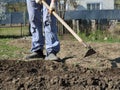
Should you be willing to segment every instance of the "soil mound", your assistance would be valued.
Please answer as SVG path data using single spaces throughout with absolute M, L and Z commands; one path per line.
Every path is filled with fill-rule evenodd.
M 119 68 L 105 69 L 100 71 L 93 69 L 85 68 L 79 65 L 69 64 L 64 63 L 60 62 L 50 61 L 39 60 L 26 62 L 27 61 L 8 60 L 1 60 L 0 63 L 0 90 L 120 90 L 120 70 Z
M 0 60 L 0 90 L 120 90 L 120 43 L 106 43 L 88 42 L 94 49 L 97 53 L 91 56 L 84 58 L 83 58 L 85 54 L 87 51 L 85 47 L 78 42 L 74 40 L 68 39 L 67 41 L 65 37 L 65 40 L 61 40 L 61 49 L 57 56 L 61 58 L 61 62 L 49 61 L 41 60 L 29 61 L 27 62 L 21 59 L 21 57 L 16 58 L 12 59 L 12 58 L 5 60 Z M 24 51 L 20 52 L 18 50 L 18 54 L 19 52 L 21 56 L 23 56 L 30 53 L 30 52 L 26 50 L 29 50 L 31 45 L 30 39 L 31 41 L 31 38 L 23 38 L 19 39 L 16 39 L 8 43 L 9 45 L 13 45 L 19 48 L 25 49 Z

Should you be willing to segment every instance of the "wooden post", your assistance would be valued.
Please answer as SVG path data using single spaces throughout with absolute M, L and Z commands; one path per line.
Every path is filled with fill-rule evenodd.
M 72 20 L 73 27 L 73 31 L 74 29 L 76 33 L 76 21 L 74 20 Z
M 92 31 L 95 31 L 96 29 L 96 21 L 95 20 L 91 20 L 92 27 Z
M 76 20 L 77 26 L 77 34 L 81 33 L 80 32 L 79 24 L 79 20 Z
M 23 35 L 22 26 L 22 22 L 21 25 L 21 38 Z

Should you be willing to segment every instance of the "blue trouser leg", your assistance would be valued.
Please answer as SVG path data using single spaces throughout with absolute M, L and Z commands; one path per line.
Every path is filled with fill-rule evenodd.
M 39 49 L 43 49 L 44 43 L 44 42 L 45 41 L 46 49 L 47 53 L 48 54 L 52 52 L 58 53 L 60 49 L 60 44 L 58 40 L 57 34 L 57 30 L 56 19 L 52 14 L 51 16 L 48 12 L 48 9 L 45 7 L 41 5 L 37 4 L 36 4 L 34 0 L 27 0 L 27 5 L 29 17 L 29 20 L 31 25 L 32 41 L 32 46 L 31 51 L 34 51 L 32 52 L 39 50 Z M 42 28 L 42 20 L 43 20 L 44 28 L 44 36 L 43 35 Z M 47 3 L 50 4 L 50 0 L 46 0 Z M 42 18 L 42 12 L 43 14 L 43 19 Z M 42 9 L 43 7 L 43 12 L 41 11 Z M 45 40 L 44 39 L 44 37 L 45 35 Z
M 44 41 L 44 39 L 42 29 L 42 14 L 41 9 L 42 11 L 42 5 L 36 4 L 34 0 L 27 0 L 27 7 L 29 16 L 29 20 L 31 28 L 30 29 L 32 36 L 32 44 L 31 51 L 34 52 L 40 49 L 43 49 Z
M 58 53 L 60 49 L 60 45 L 57 35 L 57 30 L 58 32 L 57 27 L 56 19 L 52 14 L 51 16 L 48 12 L 48 10 L 44 5 L 43 7 L 43 20 L 44 26 L 45 38 L 46 48 L 47 54 L 48 54 L 52 52 L 54 53 Z M 50 4 L 50 0 L 46 0 L 47 3 Z

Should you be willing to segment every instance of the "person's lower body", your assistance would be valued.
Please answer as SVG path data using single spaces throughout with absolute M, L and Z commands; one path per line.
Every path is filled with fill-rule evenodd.
M 44 58 L 45 57 L 43 53 L 44 39 L 42 28 L 42 5 L 37 4 L 36 5 L 35 0 L 27 0 L 27 7 L 29 18 L 30 27 L 30 31 L 32 36 L 32 43 L 31 52 L 33 53 L 27 56 L 26 55 L 26 59 L 42 58 Z
M 45 37 L 46 51 L 46 56 L 45 60 L 53 60 L 58 59 L 57 56 L 56 56 L 60 49 L 60 45 L 57 35 L 58 28 L 57 27 L 56 18 L 52 15 L 49 14 L 48 10 L 44 5 L 43 8 L 43 21 L 44 29 Z M 50 4 L 50 0 L 46 0 L 47 3 Z
M 49 14 L 47 8 L 41 5 L 37 4 L 36 4 L 34 0 L 27 0 L 27 5 L 29 16 L 30 25 L 31 25 L 30 29 L 32 36 L 32 45 L 31 50 L 33 53 L 26 57 L 29 58 L 43 58 L 45 57 L 43 53 L 43 47 L 45 43 L 46 53 L 46 58 L 44 59 L 49 60 L 53 60 L 57 59 L 57 56 L 56 56 L 60 49 L 60 44 L 58 40 L 57 33 L 57 29 L 56 20 L 54 16 Z M 50 4 L 50 0 L 46 0 L 47 3 Z M 43 34 L 42 27 L 44 27 L 44 36 Z M 43 20 L 42 18 L 42 14 L 43 13 Z M 43 21 L 43 26 L 42 23 L 42 19 Z M 43 12 L 42 12 L 42 8 L 43 8 Z

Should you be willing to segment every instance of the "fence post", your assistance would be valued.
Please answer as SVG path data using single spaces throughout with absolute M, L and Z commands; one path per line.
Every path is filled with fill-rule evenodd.
M 74 20 L 72 20 L 73 28 L 73 29 L 76 33 L 76 21 Z
M 79 20 L 76 20 L 77 26 L 77 34 L 81 33 L 80 32 L 80 31 L 79 28 L 80 30 L 79 25 Z
M 12 13 L 10 13 L 10 28 L 12 25 Z
M 21 25 L 21 38 L 23 35 L 22 26 L 22 22 Z

